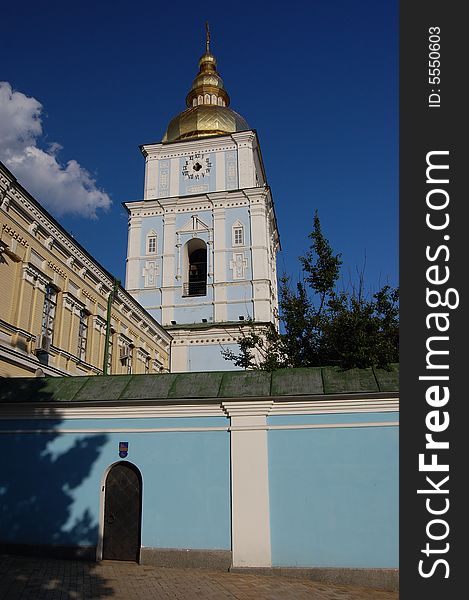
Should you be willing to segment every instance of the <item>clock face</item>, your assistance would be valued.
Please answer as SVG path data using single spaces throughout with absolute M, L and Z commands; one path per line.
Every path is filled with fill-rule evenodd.
M 186 180 L 202 180 L 209 177 L 212 168 L 212 164 L 209 156 L 202 153 L 194 153 L 194 154 L 187 156 L 182 167 L 182 174 Z

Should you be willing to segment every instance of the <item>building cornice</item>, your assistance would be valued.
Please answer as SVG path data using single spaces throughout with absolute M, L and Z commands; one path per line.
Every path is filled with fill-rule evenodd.
M 142 153 L 145 158 L 156 154 L 160 158 L 167 158 L 176 156 L 179 154 L 184 155 L 197 150 L 202 146 L 207 149 L 207 152 L 214 151 L 219 151 L 227 149 L 235 149 L 239 142 L 257 140 L 257 131 L 253 129 L 223 135 L 205 136 L 201 138 L 186 140 L 181 140 L 170 142 L 158 142 L 139 145 L 139 147 Z

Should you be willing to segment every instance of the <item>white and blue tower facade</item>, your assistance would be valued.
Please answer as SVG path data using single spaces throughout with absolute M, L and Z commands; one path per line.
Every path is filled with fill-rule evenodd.
M 261 329 L 278 323 L 276 256 L 279 249 L 279 237 L 271 192 L 267 183 L 257 135 L 240 115 L 229 108 L 230 100 L 216 67 L 216 61 L 210 50 L 207 36 L 206 50 L 199 62 L 199 71 L 186 98 L 187 108 L 170 122 L 162 142 L 142 145 L 141 150 L 145 160 L 144 200 L 125 203 L 129 216 L 128 251 L 126 269 L 126 288 L 147 311 L 173 335 L 170 369 L 174 372 L 225 370 L 235 367 L 221 356 L 222 347 L 236 350 L 242 327 L 250 320 Z

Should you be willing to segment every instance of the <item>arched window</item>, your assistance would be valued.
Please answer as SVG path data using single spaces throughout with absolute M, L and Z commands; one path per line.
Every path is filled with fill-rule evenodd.
M 206 295 L 207 283 L 207 247 L 204 241 L 198 238 L 193 238 L 186 244 L 184 260 L 185 264 L 185 280 L 183 286 L 183 296 L 202 296 Z

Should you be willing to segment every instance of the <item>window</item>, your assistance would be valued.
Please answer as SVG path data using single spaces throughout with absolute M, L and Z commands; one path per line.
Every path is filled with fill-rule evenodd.
M 242 246 L 243 242 L 243 228 L 241 227 L 235 227 L 233 234 L 234 236 L 234 245 L 237 246 Z
M 88 312 L 84 309 L 80 309 L 80 317 L 78 337 L 78 356 L 81 361 L 85 361 L 86 357 L 86 352 L 88 332 Z
M 145 357 L 144 370 L 145 375 L 150 373 L 150 357 L 148 354 Z
M 156 233 L 152 231 L 148 234 L 147 239 L 147 254 L 156 254 L 157 252 L 157 238 Z
M 52 343 L 57 301 L 57 294 L 55 289 L 49 284 L 46 289 L 42 319 L 42 329 L 41 333 L 42 337 Z
M 204 241 L 198 238 L 194 238 L 186 244 L 186 256 L 185 261 L 186 265 L 186 269 L 185 281 L 183 287 L 183 296 L 204 296 L 207 292 L 207 247 Z
M 120 358 L 122 366 L 123 366 L 128 374 L 132 374 L 133 358 L 133 344 L 128 340 L 124 338 L 120 342 Z
M 244 228 L 243 224 L 238 221 L 238 222 L 233 225 L 233 246 L 244 246 Z

